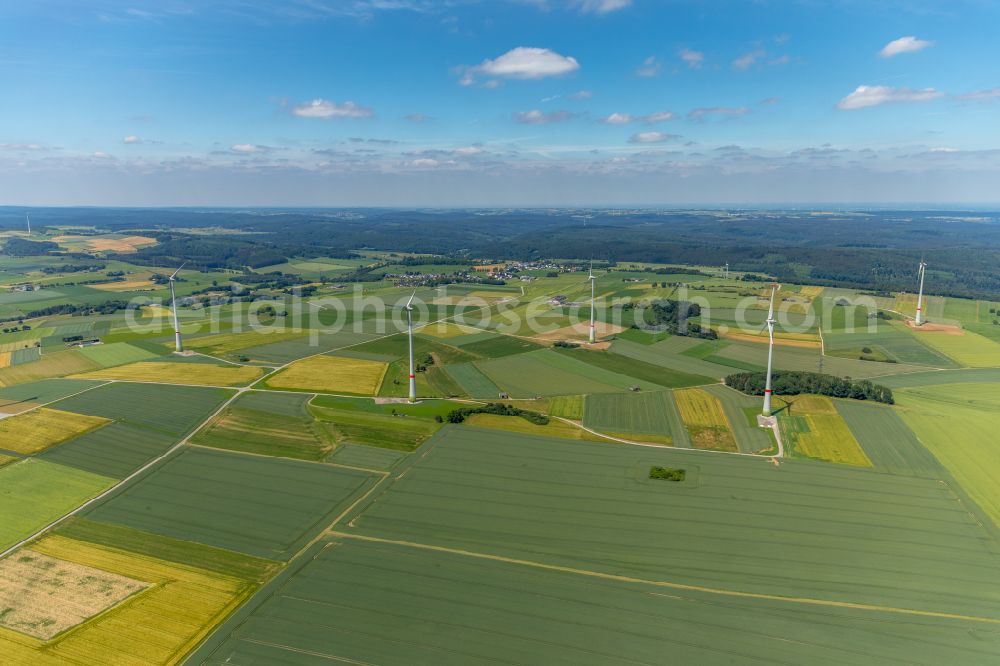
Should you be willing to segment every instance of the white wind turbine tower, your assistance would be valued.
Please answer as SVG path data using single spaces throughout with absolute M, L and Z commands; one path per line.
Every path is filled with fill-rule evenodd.
M 916 312 L 915 323 L 918 327 L 923 324 L 922 304 L 925 272 L 927 264 L 922 259 L 919 265 L 919 288 Z
M 772 403 L 772 375 L 773 359 L 774 337 L 774 329 L 776 322 L 774 318 L 774 301 L 777 290 L 781 288 L 779 284 L 772 284 L 768 317 L 766 321 L 769 337 L 769 343 L 766 380 L 764 396 L 763 410 L 762 412 L 764 416 L 770 416 Z
M 729 262 L 725 262 L 725 279 L 729 280 Z
M 409 384 L 408 401 L 412 403 L 416 402 L 415 370 L 414 365 L 413 338 L 412 309 L 412 301 L 416 292 L 414 292 L 404 307 L 407 317 L 407 321 L 409 348 Z
M 27 229 L 27 234 L 30 238 L 31 234 L 31 230 L 30 213 L 26 213 Z
M 593 273 L 593 261 L 591 261 L 589 278 L 591 289 L 590 314 L 589 342 L 592 344 L 596 342 L 595 317 L 595 288 L 596 278 Z
M 178 353 L 183 352 L 183 348 L 179 323 L 176 297 L 174 284 L 176 276 L 187 262 L 183 262 L 174 273 L 169 276 L 169 283 L 172 305 L 172 314 L 175 337 L 175 351 Z

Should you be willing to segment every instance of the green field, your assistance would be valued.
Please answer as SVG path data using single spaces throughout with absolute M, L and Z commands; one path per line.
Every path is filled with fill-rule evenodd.
M 723 409 L 737 445 L 738 450 L 743 453 L 752 453 L 757 454 L 776 450 L 776 442 L 771 430 L 761 428 L 756 421 L 756 416 L 762 408 L 761 398 L 749 396 L 723 385 L 707 386 L 704 390 L 716 397 L 722 405 Z
M 117 479 L 125 477 L 154 458 L 166 452 L 176 441 L 176 435 L 124 422 L 115 422 L 96 431 L 79 437 L 41 454 L 41 459 Z
M 144 474 L 142 479 L 88 510 L 84 517 L 100 522 L 106 522 L 271 559 L 286 560 L 348 505 L 349 500 L 372 480 L 371 475 L 346 469 L 278 458 L 259 457 L 201 448 L 189 448 Z
M 687 432 L 682 423 L 671 390 L 650 392 L 611 394 L 596 394 L 587 396 L 584 421 L 585 426 L 599 431 L 625 435 L 635 433 L 638 440 L 642 434 L 650 434 L 670 438 L 675 446 L 691 447 Z
M 370 446 L 344 443 L 337 446 L 336 450 L 327 458 L 327 462 L 335 464 L 379 471 L 389 471 L 408 455 L 402 451 Z
M 930 452 L 924 447 L 901 419 L 898 410 L 885 406 L 849 400 L 838 400 L 833 403 L 869 459 L 877 470 L 895 474 L 941 478 L 941 466 Z
M 117 342 L 115 343 L 98 345 L 84 348 L 80 350 L 81 354 L 102 367 L 111 367 L 154 358 L 158 355 L 144 348 L 125 342 Z
M 1000 345 L 995 341 L 983 336 L 966 330 L 962 335 L 952 335 L 940 332 L 916 332 L 919 340 L 952 359 L 962 366 L 974 368 L 993 368 L 1000 367 Z
M 784 398 L 785 406 L 777 415 L 779 427 L 789 455 L 863 467 L 872 467 L 872 463 L 831 400 L 825 396 L 799 395 Z
M 992 384 L 947 384 L 897 391 L 897 402 L 901 409 L 900 413 L 905 423 L 997 525 L 1000 525 L 1000 448 L 996 434 L 1000 428 L 1000 386 Z
M 0 523 L 0 549 L 5 549 L 78 506 L 113 485 L 114 479 L 65 466 L 34 459 L 29 459 L 0 467 L 0 513 L 4 518 Z
M 483 666 L 504 663 L 557 664 L 567 666 L 634 666 L 640 664 L 778 664 L 843 665 L 845 658 L 872 665 L 909 664 L 993 664 L 999 652 L 995 642 L 978 638 L 991 631 L 970 623 L 911 618 L 901 621 L 888 613 L 861 613 L 847 609 L 817 608 L 774 600 L 725 598 L 696 591 L 684 591 L 514 563 L 386 543 L 370 543 L 347 538 L 317 544 L 294 573 L 269 586 L 196 652 L 190 663 L 209 665 L 331 663 L 446 666 Z
M 576 420 L 583 419 L 585 408 L 586 395 L 564 395 L 551 398 L 548 405 L 547 413 L 551 415 Z
M 535 437 L 461 427 L 445 428 L 427 447 L 427 452 L 381 495 L 346 519 L 339 529 L 351 534 L 433 545 L 658 581 L 707 586 L 743 592 L 993 617 L 1000 592 L 1000 550 L 984 546 L 991 537 L 947 485 L 935 480 L 889 475 L 865 469 L 788 459 L 776 467 L 765 459 L 665 448 L 657 449 Z M 688 479 L 676 485 L 647 479 L 652 464 L 686 469 Z
M 99 385 L 103 382 L 96 381 L 69 379 L 46 379 L 35 382 L 0 389 L 0 411 L 15 411 L 11 408 L 20 403 L 43 404 L 54 401 Z
M 879 383 L 892 389 L 918 387 L 941 384 L 964 383 L 985 383 L 1000 382 L 1000 368 L 988 368 L 984 369 L 967 369 L 920 372 L 879 379 Z
M 9 386 L 96 370 L 102 367 L 85 356 L 78 350 L 67 350 L 45 354 L 40 360 L 30 363 L 0 369 L 0 387 Z
M 536 352 L 486 361 L 477 362 L 476 366 L 496 384 L 509 393 L 512 397 L 525 398 L 537 396 L 615 392 L 629 389 L 634 384 L 646 390 L 654 390 L 662 387 L 658 385 L 596 366 L 551 350 L 541 350 Z
M 824 333 L 825 350 L 828 355 L 837 355 L 844 354 L 851 358 L 856 358 L 861 349 L 866 346 L 883 352 L 900 363 L 947 368 L 958 367 L 955 362 L 922 342 L 924 336 L 917 336 L 905 324 L 896 321 L 890 322 L 878 321 L 874 331 L 868 331 L 867 326 L 853 332 L 833 331 Z
M 507 336 L 493 336 L 488 339 L 461 345 L 461 349 L 468 353 L 487 358 L 496 358 L 538 350 L 541 346 L 529 340 Z
M 104 417 L 118 422 L 147 428 L 178 437 L 188 432 L 210 415 L 233 393 L 229 390 L 216 388 L 124 383 L 111 383 L 61 401 L 52 406 L 62 410 Z
M 468 362 L 446 366 L 445 370 L 466 394 L 474 398 L 495 399 L 502 390 L 473 363 Z
M 606 351 L 593 351 L 582 349 L 556 349 L 557 353 L 594 366 L 601 369 L 662 387 L 677 388 L 706 384 L 706 380 L 703 376 L 690 374 L 678 371 L 627 356 Z
M 383 405 L 386 409 L 382 411 L 356 409 L 351 406 L 345 408 L 329 402 L 317 401 L 310 406 L 310 412 L 325 429 L 335 437 L 337 442 L 348 442 L 403 451 L 412 451 L 441 427 L 433 418 L 415 413 L 409 416 L 404 405 Z M 439 405 L 446 401 L 433 401 L 432 405 Z M 396 415 L 392 414 L 392 409 L 396 409 Z
M 695 346 L 690 344 L 691 338 L 678 338 L 674 337 L 648 346 L 626 340 L 615 340 L 612 344 L 610 352 L 662 367 L 671 371 L 704 377 L 703 383 L 715 382 L 733 372 L 733 367 L 706 361 L 680 353 Z M 682 339 L 683 343 L 675 342 Z M 703 342 L 699 340 L 695 344 Z
M 307 460 L 322 460 L 332 451 L 335 441 L 334 435 L 313 418 L 306 406 L 310 396 L 306 394 L 263 392 L 249 392 L 242 395 L 196 434 L 191 440 L 193 444 L 256 454 L 277 456 Z
M 253 360 L 268 363 L 284 364 L 309 355 L 359 344 L 373 338 L 373 334 L 344 331 L 336 333 L 313 333 L 299 337 L 252 346 L 239 350 L 239 354 Z

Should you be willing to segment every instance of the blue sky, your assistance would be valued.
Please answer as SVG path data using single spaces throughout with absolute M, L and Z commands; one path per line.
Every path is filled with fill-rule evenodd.
M 996 203 L 1000 169 L 1000 2 L 861 1 L 505 0 L 261 0 L 55 1 L 0 4 L 0 204 L 207 205 L 578 205 L 786 203 Z

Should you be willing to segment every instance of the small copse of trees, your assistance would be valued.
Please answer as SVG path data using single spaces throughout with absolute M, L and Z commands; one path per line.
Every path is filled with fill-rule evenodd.
M 549 419 L 546 415 L 536 412 L 522 409 L 503 403 L 487 403 L 486 405 L 461 408 L 451 411 L 447 417 L 448 423 L 461 423 L 471 415 L 480 413 L 507 416 L 518 416 L 536 425 L 545 425 L 549 423 Z
M 649 471 L 649 479 L 664 480 L 676 482 L 680 482 L 684 480 L 686 475 L 686 470 L 675 468 L 659 466 L 652 466 Z
M 798 371 L 775 371 L 772 376 L 772 387 L 776 395 L 818 394 L 833 397 L 867 400 L 889 404 L 895 404 L 891 389 L 867 380 L 858 380 L 844 379 L 826 374 Z M 748 395 L 763 395 L 766 382 L 766 377 L 764 372 L 743 372 L 726 376 L 725 384 Z

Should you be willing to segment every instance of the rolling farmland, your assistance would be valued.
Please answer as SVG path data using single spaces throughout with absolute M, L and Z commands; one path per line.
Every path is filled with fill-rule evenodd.
M 249 456 L 212 449 L 188 448 L 147 473 L 144 482 L 132 485 L 87 511 L 84 515 L 91 520 L 111 523 L 271 559 L 286 559 L 345 507 L 348 500 L 373 480 L 370 475 L 349 470 L 284 459 Z
M 694 448 L 736 452 L 738 448 L 722 404 L 717 397 L 702 389 L 685 389 L 674 392 L 674 397 L 682 420 L 689 433 L 691 443 Z
M 322 663 L 331 662 L 424 665 L 495 665 L 500 657 L 518 663 L 572 664 L 602 666 L 661 663 L 665 653 L 678 664 L 731 665 L 736 654 L 743 663 L 776 663 L 842 664 L 846 654 L 870 664 L 935 663 L 991 664 L 997 651 L 968 635 L 978 630 L 970 623 L 946 623 L 915 618 L 899 623 L 889 614 L 862 614 L 846 609 L 793 607 L 780 601 L 730 598 L 721 603 L 709 593 L 676 590 L 614 579 L 403 545 L 342 538 L 318 544 L 293 575 L 269 587 L 193 655 L 192 663 L 214 665 L 238 663 L 296 663 L 304 652 Z M 795 636 L 796 640 L 775 640 L 775 636 Z M 818 622 L 825 632 L 813 631 Z
M 688 438 L 675 403 L 673 392 L 669 391 L 614 394 L 600 394 L 587 396 L 584 423 L 588 427 L 604 432 L 620 434 L 624 436 L 634 435 L 638 439 L 642 439 L 642 435 L 656 435 L 669 441 L 677 446 L 690 445 Z
M 779 414 L 778 421 L 783 438 L 793 454 L 815 459 L 864 467 L 874 466 L 829 398 L 822 396 L 802 395 L 787 398 L 788 406 Z
M 946 485 L 936 480 L 882 474 L 874 471 L 807 461 L 784 461 L 778 468 L 765 460 L 692 451 L 640 448 L 525 436 L 515 438 L 499 431 L 447 428 L 428 444 L 430 451 L 374 501 L 358 509 L 342 531 L 354 535 L 422 544 L 639 578 L 753 593 L 992 617 L 1000 591 L 995 574 L 1000 568 L 1000 550 L 982 548 L 982 540 L 990 538 Z M 685 468 L 689 479 L 673 487 L 646 478 L 651 464 Z M 790 492 L 797 494 L 797 502 L 780 501 Z

